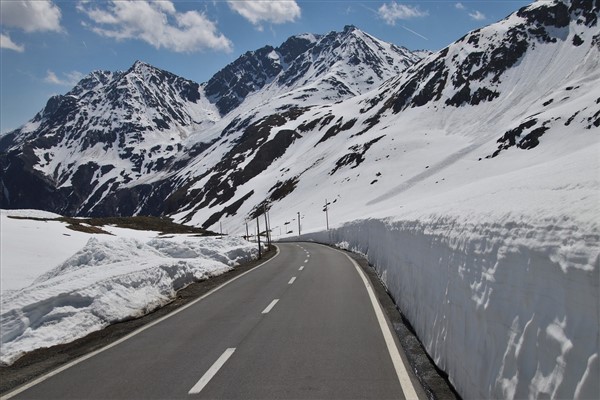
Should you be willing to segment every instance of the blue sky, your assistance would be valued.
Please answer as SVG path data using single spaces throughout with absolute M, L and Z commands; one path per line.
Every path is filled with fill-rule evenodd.
M 0 0 L 0 38 L 1 86 L 0 132 L 4 133 L 18 127 L 30 119 L 43 107 L 50 96 L 65 93 L 83 76 L 94 70 L 126 70 L 138 59 L 200 83 L 206 81 L 217 71 L 246 51 L 256 49 L 268 44 L 276 46 L 292 35 L 303 33 L 325 33 L 352 24 L 378 38 L 412 49 L 439 50 L 472 30 L 499 20 L 532 1 L 510 0 L 457 1 L 453 0 L 411 1 L 316 1 L 177 1 L 59 1 L 26 1 Z

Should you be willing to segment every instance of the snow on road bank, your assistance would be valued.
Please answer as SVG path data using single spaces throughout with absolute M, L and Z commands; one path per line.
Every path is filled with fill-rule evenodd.
M 1 341 L 0 362 L 10 364 L 26 352 L 39 348 L 69 342 L 116 322 L 143 315 L 171 301 L 178 290 L 193 282 L 218 275 L 255 256 L 256 247 L 241 239 L 233 237 L 198 237 L 176 236 L 170 239 L 154 238 L 141 239 L 137 233 L 138 238 L 116 237 L 105 235 L 88 235 L 88 241 L 80 250 L 61 263 L 43 273 L 30 285 L 18 290 L 3 290 L 0 306 Z M 36 246 L 44 251 L 44 241 L 30 237 L 29 250 Z M 3 245 L 3 251 L 12 252 L 6 259 L 18 258 L 14 254 L 23 248 L 12 249 Z M 3 279 L 11 280 L 2 264 Z M 31 265 L 31 270 L 42 271 L 43 267 Z M 3 235 L 10 235 L 3 225 Z M 40 224 L 44 221 L 33 221 Z M 15 270 L 7 267 L 7 271 Z
M 507 214 L 502 218 L 486 219 L 482 216 L 454 217 L 432 215 L 415 219 L 368 219 L 351 222 L 331 231 L 308 234 L 302 238 L 334 244 L 365 254 L 375 268 L 402 311 L 411 322 L 422 342 L 439 367 L 446 371 L 459 392 L 466 398 L 524 398 L 528 397 L 577 398 L 597 398 L 599 392 L 599 340 L 600 334 L 599 277 L 600 231 L 593 220 L 585 226 L 568 218 L 539 220 Z

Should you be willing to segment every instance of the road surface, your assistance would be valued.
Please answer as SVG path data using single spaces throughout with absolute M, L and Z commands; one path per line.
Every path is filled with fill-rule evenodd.
M 290 398 L 313 399 L 369 399 L 414 398 L 421 390 L 415 389 L 398 352 L 397 338 L 390 331 L 377 301 L 369 292 L 367 280 L 358 266 L 343 253 L 321 245 L 304 243 L 278 244 L 280 253 L 272 259 L 172 314 L 145 327 L 113 345 L 74 363 L 49 377 L 46 376 L 2 398 L 69 399 L 279 399 Z

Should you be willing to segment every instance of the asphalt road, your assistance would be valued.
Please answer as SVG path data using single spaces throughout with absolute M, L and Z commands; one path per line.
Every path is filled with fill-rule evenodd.
M 256 399 L 382 399 L 422 397 L 422 391 L 412 385 L 417 380 L 407 375 L 399 353 L 396 336 L 392 333 L 375 297 L 369 294 L 368 281 L 358 267 L 345 254 L 321 245 L 304 243 L 300 244 L 279 244 L 280 254 L 266 263 L 248 272 L 184 308 L 135 332 L 127 338 L 68 367 L 15 394 L 13 398 L 58 399 L 193 399 L 197 398 Z

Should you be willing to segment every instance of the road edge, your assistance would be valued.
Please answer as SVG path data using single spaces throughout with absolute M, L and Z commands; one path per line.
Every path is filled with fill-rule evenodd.
M 421 389 L 429 400 L 443 399 L 454 400 L 460 400 L 461 396 L 455 390 L 444 371 L 439 369 L 426 351 L 411 325 L 397 305 L 389 292 L 381 280 L 375 269 L 368 261 L 364 255 L 356 253 L 325 243 L 313 241 L 303 241 L 307 243 L 319 244 L 339 251 L 355 261 L 367 277 L 373 289 L 390 327 L 395 334 L 400 354 L 406 366 L 411 368 L 410 378 L 418 381 L 417 388 Z

